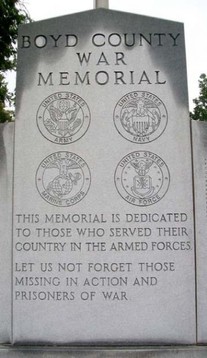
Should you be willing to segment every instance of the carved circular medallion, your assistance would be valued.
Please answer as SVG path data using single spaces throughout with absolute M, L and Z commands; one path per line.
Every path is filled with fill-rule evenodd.
M 37 124 L 40 131 L 44 137 L 52 142 L 59 144 L 67 144 L 72 143 L 76 141 L 82 137 L 86 132 L 89 126 L 90 122 L 90 111 L 88 106 L 84 100 L 79 96 L 73 93 L 69 92 L 58 92 L 49 96 L 43 101 L 39 107 L 37 114 Z
M 62 151 L 60 152 L 52 153 L 41 162 L 36 173 L 36 185 L 39 193 L 44 200 L 53 205 L 63 207 L 69 207 L 81 201 L 86 195 L 89 189 L 91 181 L 91 177 L 89 168 L 85 161 L 78 155 L 70 152 Z
M 131 204 L 139 206 L 146 206 L 154 204 L 161 200 L 167 192 L 170 181 L 170 176 L 168 168 L 164 161 L 157 155 L 148 151 L 137 151 L 128 154 L 120 161 L 116 169 L 115 176 L 115 184 L 118 191 L 124 200 Z
M 120 99 L 115 108 L 114 113 L 114 120 L 115 126 L 117 130 L 123 137 L 132 142 L 141 144 L 148 143 L 158 138 L 162 134 L 166 127 L 168 118 L 166 109 L 164 104 L 158 97 L 151 93 L 144 91 L 135 91 L 127 94 Z

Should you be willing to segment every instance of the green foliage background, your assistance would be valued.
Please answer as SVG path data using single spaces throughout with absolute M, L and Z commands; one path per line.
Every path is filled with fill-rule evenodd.
M 200 90 L 199 97 L 193 100 L 193 101 L 195 105 L 193 112 L 191 113 L 190 114 L 191 119 L 203 121 L 207 121 L 207 78 L 206 74 L 201 74 L 199 80 L 199 88 Z
M 17 54 L 17 43 L 18 26 L 21 24 L 26 23 L 31 21 L 28 13 L 25 7 L 23 2 L 20 0 L 0 0 L 0 122 L 12 121 L 13 115 L 12 111 L 5 109 L 6 104 L 13 105 L 15 97 L 14 93 L 10 93 L 8 89 L 8 85 L 5 79 L 5 75 L 7 71 L 16 70 Z

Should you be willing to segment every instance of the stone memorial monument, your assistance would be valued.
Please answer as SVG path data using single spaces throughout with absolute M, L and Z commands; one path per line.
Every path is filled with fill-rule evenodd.
M 1 279 L 1 302 L 0 313 L 4 318 L 0 328 L 1 342 L 16 345 L 107 346 L 143 346 L 156 345 L 194 345 L 193 351 L 181 352 L 183 358 L 195 353 L 203 358 L 207 350 L 194 347 L 207 342 L 207 326 L 205 316 L 207 311 L 206 258 L 206 185 L 207 171 L 206 142 L 200 138 L 206 130 L 196 123 L 190 128 L 183 24 L 176 22 L 108 10 L 106 1 L 97 1 L 97 9 L 21 26 L 19 31 L 16 114 L 14 156 L 13 206 L 11 204 L 11 189 L 12 153 L 5 150 L 5 141 L 12 136 L 12 129 L 2 128 L 2 186 L 3 190 L 1 208 L 2 225 L 1 260 L 4 270 Z M 157 357 L 162 350 L 157 348 L 150 356 Z M 175 357 L 172 349 L 165 351 L 168 357 Z M 95 356 L 103 353 L 97 349 Z M 13 354 L 21 356 L 18 349 Z M 146 356 L 139 350 L 140 357 Z
M 206 280 L 207 268 L 206 261 L 207 245 L 206 241 L 207 225 L 207 124 L 204 122 L 196 122 L 192 121 L 192 131 L 194 166 L 195 195 L 195 222 L 196 248 L 197 254 L 196 258 L 197 272 L 197 307 L 198 337 L 197 335 L 198 342 L 202 344 L 207 343 L 207 324 L 206 320 L 207 310 L 207 289 Z

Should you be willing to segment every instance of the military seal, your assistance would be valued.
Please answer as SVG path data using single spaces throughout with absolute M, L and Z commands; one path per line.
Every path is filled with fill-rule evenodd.
M 42 135 L 47 139 L 54 143 L 61 144 L 67 144 L 72 143 L 76 141 L 82 137 L 86 132 L 89 126 L 90 122 L 90 111 L 88 106 L 84 100 L 79 96 L 73 93 L 69 92 L 57 92 L 47 97 L 41 104 L 38 109 L 37 114 L 37 125 Z
M 170 174 L 167 166 L 163 160 L 157 155 L 148 151 L 138 151 L 127 154 L 119 163 L 115 172 L 115 183 L 117 190 L 124 200 L 131 204 L 142 207 L 151 205 L 156 203 L 162 199 L 168 190 L 170 182 Z
M 127 94 L 120 99 L 117 104 L 114 111 L 114 123 L 117 130 L 124 138 L 132 142 L 141 144 L 148 143 L 158 138 L 162 134 L 166 127 L 168 118 L 167 111 L 164 104 L 158 97 L 153 94 L 149 92 L 143 91 L 135 91 Z
M 91 181 L 91 177 L 89 168 L 85 161 L 78 155 L 70 152 L 62 151 L 60 152 L 52 153 L 41 162 L 36 173 L 36 186 L 39 193 L 44 200 L 53 205 L 61 207 L 69 207 L 81 201 L 86 195 L 89 189 Z

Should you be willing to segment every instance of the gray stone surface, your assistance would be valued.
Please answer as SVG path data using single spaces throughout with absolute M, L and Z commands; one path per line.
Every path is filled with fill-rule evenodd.
M 9 348 L 0 348 L 0 357 L 10 358 L 36 358 L 34 357 L 43 358 L 53 358 L 51 357 L 60 358 L 64 357 L 77 358 L 144 358 L 205 358 L 207 354 L 207 347 L 197 347 L 192 347 L 144 347 L 128 348 L 124 347 L 120 348 L 63 348 L 52 347 L 54 348 L 27 347 Z
M 5 124 L 0 124 L 0 224 L 0 275 L 0 342 L 11 342 L 11 281 L 12 263 L 12 189 L 13 167 L 13 141 L 14 123 L 7 123 Z
M 194 170 L 195 205 L 196 233 L 196 252 L 197 274 L 197 308 L 198 342 L 201 343 L 207 343 L 207 284 L 206 280 L 207 272 L 207 242 L 206 238 L 207 230 L 207 122 L 192 121 L 193 154 Z
M 19 35 L 19 55 L 17 89 L 17 115 L 15 137 L 14 226 L 13 314 L 12 321 L 13 343 L 26 344 L 109 343 L 160 344 L 193 344 L 196 340 L 194 244 L 191 153 L 186 78 L 186 72 L 183 25 L 179 23 L 99 9 L 22 26 Z
M 94 0 L 94 8 L 107 8 L 108 10 L 109 6 L 109 0 Z

